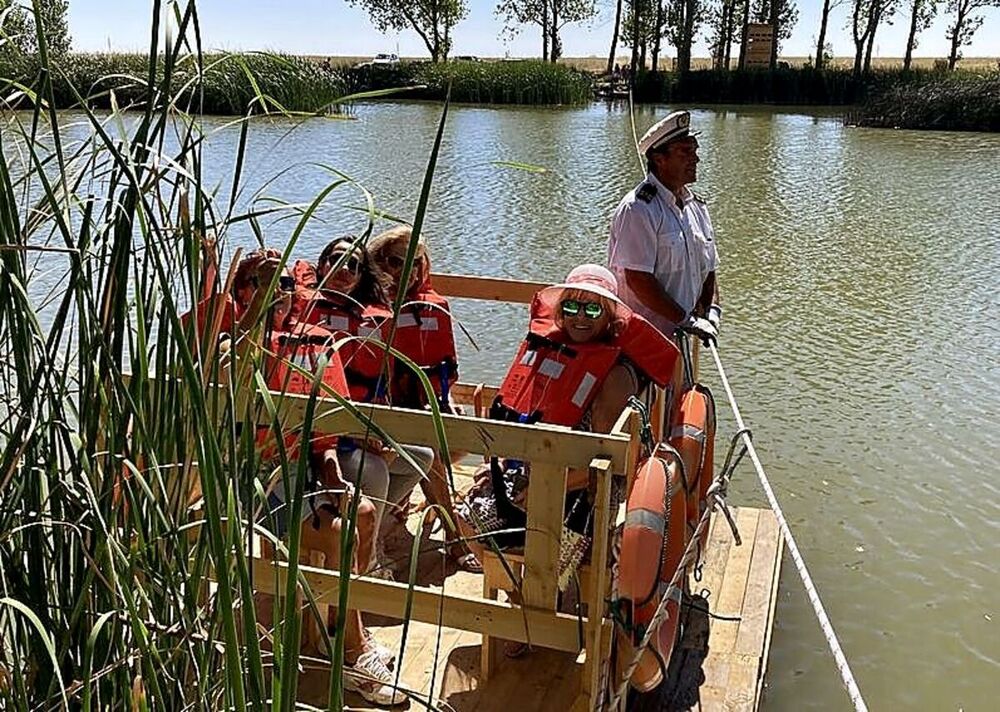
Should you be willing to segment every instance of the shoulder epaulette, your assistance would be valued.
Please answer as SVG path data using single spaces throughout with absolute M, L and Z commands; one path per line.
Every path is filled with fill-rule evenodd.
M 644 182 L 638 189 L 636 193 L 636 197 L 643 202 L 648 203 L 654 198 L 657 192 L 656 186 L 652 183 L 648 182 Z
M 707 201 L 701 196 L 693 192 L 692 191 L 692 196 L 695 201 L 701 204 L 706 205 L 707 205 Z

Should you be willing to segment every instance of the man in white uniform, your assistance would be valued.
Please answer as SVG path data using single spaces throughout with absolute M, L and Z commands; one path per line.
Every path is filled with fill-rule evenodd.
M 698 141 L 690 131 L 690 113 L 678 110 L 651 127 L 642 138 L 638 146 L 647 159 L 647 174 L 644 180 L 624 197 L 613 214 L 607 260 L 620 285 L 621 299 L 670 337 L 678 326 L 707 342 L 717 340 L 721 311 L 716 274 L 719 262 L 713 231 L 706 204 L 686 187 L 697 179 Z

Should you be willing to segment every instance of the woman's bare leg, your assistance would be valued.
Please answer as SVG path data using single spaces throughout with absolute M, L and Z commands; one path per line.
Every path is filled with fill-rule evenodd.
M 305 549 L 321 551 L 326 559 L 326 567 L 330 569 L 339 569 L 341 554 L 342 521 L 340 517 L 321 510 L 319 514 L 319 527 L 314 527 L 310 521 L 303 522 L 301 546 Z M 363 647 L 365 639 L 360 613 L 356 610 L 347 610 L 346 623 L 344 631 L 345 651 L 355 650 L 354 659 Z M 327 626 L 332 630 L 337 624 L 337 608 L 329 606 Z M 358 566 L 352 566 L 352 571 L 356 571 Z

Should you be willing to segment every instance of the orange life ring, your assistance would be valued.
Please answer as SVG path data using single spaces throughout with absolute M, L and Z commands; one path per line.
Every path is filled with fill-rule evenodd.
M 714 444 L 716 428 L 716 416 L 715 403 L 710 390 L 701 384 L 697 384 L 682 394 L 677 407 L 670 432 L 670 444 L 680 455 L 683 461 L 687 496 L 686 508 L 689 537 L 693 534 L 707 506 L 706 496 L 714 476 Z M 696 555 L 700 558 L 705 550 L 708 531 L 706 526 L 701 535 Z
M 619 631 L 618 675 L 622 676 L 655 613 L 660 600 L 682 559 L 687 542 L 686 509 L 686 494 L 674 456 L 661 447 L 656 455 L 641 462 L 628 500 L 619 561 L 619 598 L 631 608 L 631 635 L 624 635 Z M 679 629 L 681 589 L 670 592 L 667 616 L 659 625 L 630 679 L 631 686 L 641 692 L 648 692 L 661 683 L 670 660 Z

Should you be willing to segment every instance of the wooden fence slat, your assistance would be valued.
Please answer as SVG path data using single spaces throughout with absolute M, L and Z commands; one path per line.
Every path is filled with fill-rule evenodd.
M 508 279 L 440 273 L 432 273 L 431 280 L 436 291 L 443 295 L 451 297 L 530 304 L 536 292 L 549 286 L 549 283 L 529 282 Z
M 494 635 L 504 639 L 527 642 L 525 619 L 533 645 L 576 653 L 580 650 L 578 619 L 573 615 L 528 608 L 523 609 L 504 602 L 485 600 L 479 597 L 453 593 L 446 593 L 447 605 L 441 610 L 441 590 L 415 585 L 412 592 L 411 619 L 436 624 L 441 616 L 441 624 L 447 627 Z M 398 617 L 405 608 L 408 584 L 352 575 L 348 591 L 349 607 L 385 616 Z M 300 573 L 306 579 L 319 604 L 336 603 L 340 585 L 339 571 L 300 566 Z M 257 590 L 265 594 L 283 590 L 287 576 L 287 563 L 254 559 L 252 563 L 254 579 Z
M 527 525 L 523 590 L 525 606 L 550 610 L 555 610 L 558 591 L 557 583 L 560 545 L 564 512 L 566 473 L 565 467 L 544 463 L 532 463 L 529 486 L 527 492 Z
M 624 463 L 628 440 L 624 436 L 586 433 L 559 427 L 540 424 L 528 425 L 446 414 L 442 414 L 450 450 L 502 455 L 539 463 L 557 463 L 563 467 L 587 467 L 592 459 L 603 456 Z M 437 447 L 437 443 L 431 413 L 380 406 L 365 405 L 362 412 L 399 442 Z M 333 402 L 325 400 L 317 409 L 311 430 L 318 433 L 363 436 L 366 429 L 350 413 Z M 273 395 L 280 420 L 288 428 L 303 421 L 308 397 L 295 394 Z

